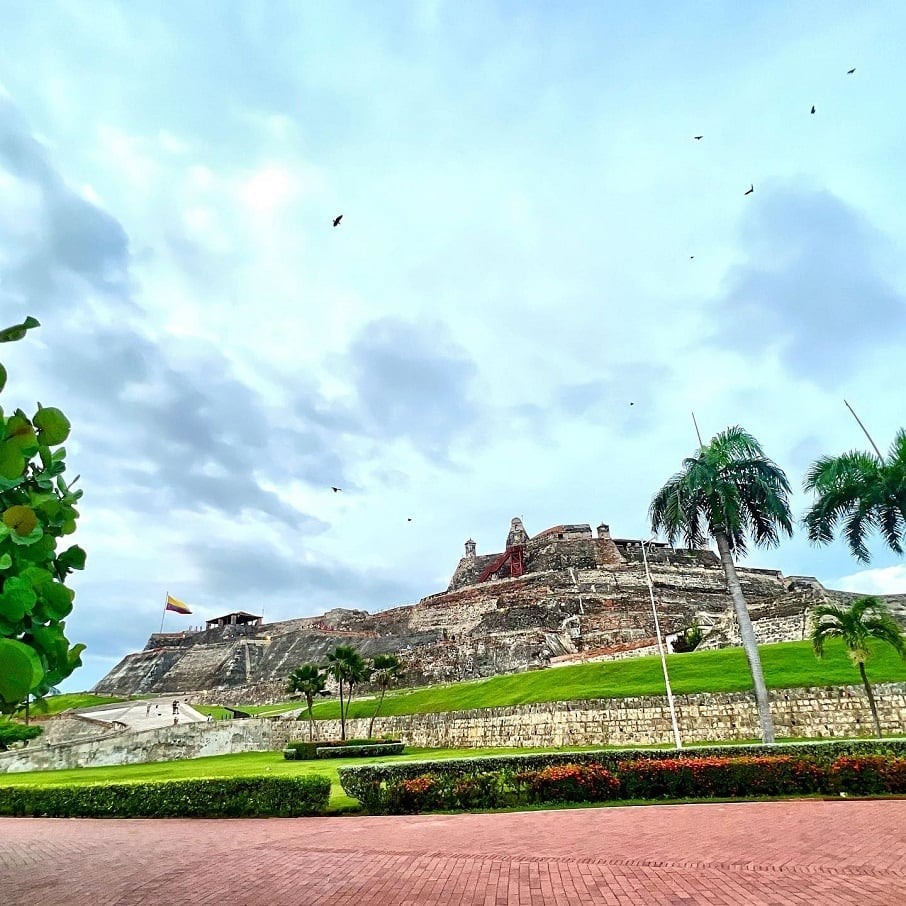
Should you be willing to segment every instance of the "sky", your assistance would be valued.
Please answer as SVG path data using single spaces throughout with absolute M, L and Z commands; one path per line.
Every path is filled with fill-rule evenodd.
M 797 519 L 808 507 L 801 476 L 816 457 L 868 446 L 844 402 L 846 398 L 885 451 L 904 420 L 906 309 L 906 141 L 902 50 L 906 7 L 891 2 L 657 2 L 625 4 L 433 0 L 377 4 L 48 2 L 4 5 L 0 53 L 0 327 L 34 315 L 43 326 L 2 350 L 9 376 L 3 406 L 58 405 L 73 422 L 67 459 L 84 492 L 77 540 L 88 553 L 67 635 L 89 647 L 64 689 L 87 689 L 159 627 L 167 592 L 190 604 L 192 616 L 167 615 L 171 632 L 236 609 L 262 613 L 268 622 L 346 607 L 380 611 L 444 589 L 470 536 L 482 554 L 502 549 L 511 517 L 520 515 L 531 535 L 557 523 L 608 522 L 616 537 L 648 537 L 647 507 L 654 493 L 697 448 L 691 412 L 707 437 L 737 423 L 755 435 L 791 478 Z M 864 592 L 906 592 L 906 566 L 876 542 L 867 568 L 838 543 L 815 549 L 801 530 L 774 550 L 751 550 L 746 564 L 817 577 L 828 586 Z

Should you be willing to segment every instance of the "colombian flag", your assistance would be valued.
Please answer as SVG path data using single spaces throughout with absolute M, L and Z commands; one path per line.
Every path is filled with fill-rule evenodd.
M 168 594 L 165 610 L 175 612 L 181 614 L 191 614 L 192 612 L 188 606 L 182 602 L 174 598 Z

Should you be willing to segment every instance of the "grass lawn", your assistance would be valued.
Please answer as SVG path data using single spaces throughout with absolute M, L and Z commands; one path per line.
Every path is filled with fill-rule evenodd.
M 82 708 L 118 702 L 128 700 L 123 696 L 105 696 L 85 692 L 65 693 L 45 698 L 46 711 L 42 705 L 32 703 L 29 714 L 30 719 L 40 719 L 51 716 L 72 708 Z M 25 715 L 24 708 L 14 714 L 17 719 L 24 719 Z
M 649 656 L 616 661 L 590 663 L 388 693 L 380 713 L 385 716 L 507 706 L 548 701 L 560 701 L 665 694 L 659 657 Z M 838 639 L 829 641 L 824 658 L 817 660 L 808 641 L 759 646 L 767 686 L 775 688 L 860 684 L 859 676 Z M 752 686 L 744 651 L 740 648 L 669 655 L 666 660 L 674 693 L 750 691 Z M 906 665 L 889 646 L 875 645 L 866 669 L 871 683 L 906 681 Z M 317 719 L 339 718 L 338 700 L 316 702 L 313 713 Z M 370 717 L 375 707 L 374 700 L 352 700 L 350 717 Z M 267 706 L 271 713 L 301 707 L 298 702 Z
M 119 782 L 205 778 L 318 775 L 331 779 L 330 812 L 358 809 L 358 801 L 346 795 L 339 783 L 337 769 L 342 766 L 374 763 L 388 760 L 384 758 L 357 758 L 302 761 L 286 761 L 280 752 L 257 752 L 155 763 L 6 774 L 0 775 L 0 787 L 15 786 L 62 786 L 85 783 L 105 784 Z M 495 754 L 511 754 L 553 751 L 577 751 L 581 749 L 486 748 L 482 749 L 413 749 L 392 760 L 444 759 Z

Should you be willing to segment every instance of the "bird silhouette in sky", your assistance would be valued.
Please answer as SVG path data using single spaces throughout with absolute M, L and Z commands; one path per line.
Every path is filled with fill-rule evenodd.
M 701 140 L 703 137 L 703 135 L 697 135 L 693 137 L 696 140 Z
M 811 108 L 810 112 L 811 114 L 815 114 L 816 113 L 816 109 L 815 105 L 812 105 Z
M 333 486 L 332 485 L 331 490 L 335 493 L 342 491 L 342 489 L 338 487 Z
M 343 217 L 343 214 L 341 214 L 334 218 L 333 222 L 333 227 L 337 227 L 340 223 Z
M 744 192 L 744 195 L 748 195 L 753 193 L 754 191 L 754 185 L 750 183 L 750 188 Z
M 408 517 L 407 520 L 407 522 L 411 522 L 413 521 L 411 517 Z
M 847 70 L 847 74 L 854 74 L 856 70 L 855 66 L 853 69 Z

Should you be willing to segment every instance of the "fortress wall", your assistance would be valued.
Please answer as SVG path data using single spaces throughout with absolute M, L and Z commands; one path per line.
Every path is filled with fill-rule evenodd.
M 646 745 L 673 742 L 665 697 L 650 697 L 536 704 L 503 708 L 377 718 L 374 735 L 401 738 L 411 746 L 444 747 Z M 142 732 L 124 732 L 88 741 L 46 746 L 33 743 L 24 748 L 0 754 L 0 773 L 164 761 L 240 752 L 281 750 L 290 739 L 307 739 L 307 721 L 249 719 L 183 725 Z M 861 686 L 772 690 L 771 701 L 777 737 L 829 738 L 870 735 L 872 722 L 865 693 Z M 675 701 L 682 738 L 686 742 L 729 741 L 759 737 L 754 696 L 748 693 L 677 695 Z M 882 727 L 888 733 L 903 734 L 906 729 L 906 683 L 874 685 Z M 340 738 L 339 721 L 317 721 L 316 726 L 319 739 Z M 347 721 L 347 736 L 361 738 L 368 732 L 368 718 Z
M 441 747 L 644 745 L 673 742 L 669 713 L 663 696 L 559 703 L 542 703 L 508 708 L 377 718 L 374 735 L 400 737 L 412 746 Z M 872 723 L 867 698 L 861 686 L 771 690 L 772 709 L 777 737 L 829 738 L 871 735 Z M 678 695 L 675 700 L 681 736 L 686 743 L 760 738 L 753 693 Z M 888 733 L 906 733 L 906 683 L 874 685 L 883 730 Z M 318 721 L 319 738 L 338 738 L 339 721 Z M 367 733 L 368 719 L 347 721 L 347 736 L 358 737 Z

